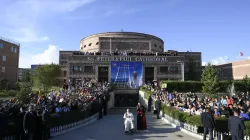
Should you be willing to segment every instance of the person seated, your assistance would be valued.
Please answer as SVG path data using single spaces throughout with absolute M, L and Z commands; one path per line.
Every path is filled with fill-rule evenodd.
M 240 111 L 240 115 L 239 115 L 242 120 L 246 121 L 250 120 L 249 115 L 246 113 L 245 113 L 244 109 L 241 109 Z
M 131 113 L 129 109 L 128 108 L 125 114 L 124 112 L 124 117 L 122 117 L 126 120 L 124 121 L 125 127 L 125 132 L 132 131 L 134 130 L 134 117 L 132 113 Z

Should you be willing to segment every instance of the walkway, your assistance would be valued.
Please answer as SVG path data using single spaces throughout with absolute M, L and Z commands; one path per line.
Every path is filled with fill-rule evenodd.
M 194 138 L 182 132 L 178 131 L 176 131 L 176 129 L 165 123 L 161 120 L 157 120 L 155 116 L 150 113 L 147 114 L 147 120 L 148 130 L 134 133 L 135 134 L 124 134 L 123 119 L 123 114 L 126 109 L 120 110 L 122 109 L 113 109 L 108 112 L 109 114 L 102 119 L 95 122 L 87 126 L 80 128 L 76 130 L 54 138 L 51 140 L 199 140 L 196 138 Z

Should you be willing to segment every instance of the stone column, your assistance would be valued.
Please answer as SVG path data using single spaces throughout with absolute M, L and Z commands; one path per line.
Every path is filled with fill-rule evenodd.
M 99 82 L 99 78 L 98 80 L 99 76 L 99 71 L 98 73 L 99 69 L 99 66 L 97 65 L 92 67 L 96 68 L 95 69 L 95 78 L 97 82 Z
M 184 62 L 182 62 L 181 65 L 181 71 L 182 81 L 184 81 L 185 77 L 185 72 L 184 67 L 185 69 L 184 64 Z
M 143 64 L 143 83 L 146 83 L 145 78 L 145 66 Z
M 67 66 L 67 70 L 66 83 L 70 84 L 69 81 L 70 80 L 71 82 L 72 79 L 71 78 L 72 70 L 71 65 L 72 67 L 71 63 L 68 63 Z
M 109 63 L 108 68 L 108 82 L 111 83 L 111 67 Z
M 154 66 L 154 80 L 157 80 L 157 66 Z

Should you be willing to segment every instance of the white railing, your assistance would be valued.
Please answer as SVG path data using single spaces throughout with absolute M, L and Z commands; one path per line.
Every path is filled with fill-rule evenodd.
M 198 127 L 196 126 L 185 123 L 184 122 L 182 130 L 183 129 L 188 130 L 190 132 L 203 136 L 203 134 L 202 133 L 198 133 Z M 215 131 L 213 131 L 213 138 L 217 140 L 224 140 L 222 139 L 226 136 L 230 136 L 230 133 L 223 133 Z M 181 125 L 178 125 L 182 123 L 180 122 L 165 114 L 164 113 L 164 117 L 162 116 L 160 117 L 162 117 L 167 120 L 167 121 L 172 123 L 176 125 L 176 126 L 180 126 L 181 128 Z M 244 136 L 244 140 L 250 140 L 250 136 Z M 208 134 L 207 137 L 209 137 Z
M 164 112 L 160 112 L 161 119 L 162 118 L 164 118 L 164 120 L 171 124 L 172 124 L 172 126 L 180 128 L 181 131 L 183 129 L 189 131 L 187 132 L 191 132 L 198 137 L 202 139 L 203 135 L 202 133 L 198 133 L 198 127 L 196 126 L 181 122 L 180 121 L 175 119 L 168 115 L 164 114 L 162 113 Z M 230 133 L 220 133 L 222 132 L 213 131 L 213 135 L 214 139 L 219 140 L 223 140 L 224 137 L 229 136 L 230 136 Z M 147 103 L 148 103 L 147 99 L 143 98 L 144 97 L 144 93 L 145 92 L 141 91 L 139 93 L 139 98 L 141 101 L 143 100 L 143 102 L 140 102 L 144 104 L 143 105 L 147 107 Z M 244 136 L 244 140 L 250 140 L 250 136 Z M 209 135 L 206 136 L 209 137 Z
M 83 120 L 82 120 L 68 124 L 63 125 L 55 127 L 50 129 L 50 133 L 51 137 L 52 137 L 63 134 L 71 130 L 73 130 L 79 127 L 92 121 L 96 119 L 97 119 L 98 115 L 96 114 L 92 116 Z M 15 136 L 7 136 L 2 139 L 4 140 L 15 140 Z

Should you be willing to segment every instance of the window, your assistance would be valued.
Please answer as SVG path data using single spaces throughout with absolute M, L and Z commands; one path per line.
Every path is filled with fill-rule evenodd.
M 76 72 L 78 71 L 78 66 L 74 65 L 73 67 L 73 71 Z
M 155 47 L 158 47 L 156 46 L 158 45 L 154 44 Z
M 2 72 L 5 72 L 6 71 L 5 67 L 2 67 Z
M 11 47 L 11 52 L 15 52 L 15 48 L 13 47 Z
M 84 47 L 81 47 L 81 51 L 83 48 Z
M 100 42 L 96 42 L 96 45 L 100 44 L 98 43 Z
M 169 70 L 168 66 L 163 66 L 165 67 L 160 67 L 160 73 L 164 74 L 168 74 L 168 70 L 169 72 L 168 68 Z
M 84 45 L 84 48 L 86 48 L 86 45 Z
M 16 47 L 14 52 L 17 53 L 18 53 L 18 49 Z
M 198 62 L 197 61 L 196 66 L 200 66 L 200 62 Z
M 0 48 L 3 48 L 3 43 L 0 43 Z
M 77 65 L 74 65 L 73 67 L 73 71 L 76 72 L 81 72 L 82 70 L 81 66 Z
M 159 48 L 162 48 L 160 45 Z
M 88 45 L 91 46 L 93 44 L 91 43 Z
M 94 69 L 93 70 L 93 66 L 85 66 L 84 68 L 84 72 L 89 73 L 93 73 Z
M 6 61 L 6 56 L 2 56 L 2 61 Z

